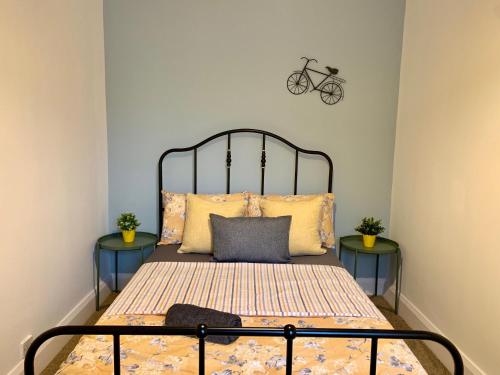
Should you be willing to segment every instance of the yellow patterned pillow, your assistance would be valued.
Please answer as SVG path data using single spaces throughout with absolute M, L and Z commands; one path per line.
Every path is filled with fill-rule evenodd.
M 159 245 L 178 244 L 182 243 L 186 213 L 186 198 L 187 194 L 162 191 L 163 204 L 164 210 L 162 231 Z M 237 193 L 235 194 L 215 194 L 211 195 L 199 194 L 197 196 L 208 201 L 217 202 L 222 202 L 240 200 L 244 199 L 248 200 L 248 193 Z
M 211 213 L 227 217 L 235 217 L 244 216 L 246 212 L 248 203 L 246 199 L 242 199 L 233 201 L 219 202 L 210 201 L 189 193 L 186 200 L 186 218 L 184 230 L 182 246 L 178 250 L 179 253 L 212 253 L 212 240 L 210 224 L 210 215 Z
M 335 244 L 334 223 L 333 219 L 334 201 L 334 195 L 331 193 L 312 195 L 264 195 L 264 196 L 252 193 L 249 193 L 249 201 L 247 213 L 247 216 L 254 217 L 262 216 L 260 205 L 261 200 L 284 201 L 290 202 L 308 200 L 315 198 L 319 196 L 323 197 L 321 219 L 319 230 L 322 246 L 329 248 L 334 248 Z
M 326 251 L 321 245 L 321 239 L 319 233 L 319 226 L 321 217 L 323 197 L 318 195 L 317 197 L 310 199 L 298 201 L 291 201 L 262 199 L 260 203 L 260 208 L 264 217 L 273 217 L 291 215 L 292 217 L 290 229 L 289 244 L 290 255 L 294 256 L 305 255 L 323 255 Z

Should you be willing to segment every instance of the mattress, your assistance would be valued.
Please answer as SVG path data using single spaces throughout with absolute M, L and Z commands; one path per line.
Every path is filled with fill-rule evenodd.
M 182 253 L 177 253 L 177 250 L 181 245 L 159 245 L 145 261 L 146 263 L 149 262 L 208 262 L 212 261 L 212 255 L 208 254 Z M 322 255 L 298 256 L 291 257 L 291 264 L 309 264 L 326 265 L 342 267 L 336 255 L 332 249 L 327 249 L 326 253 Z
M 199 306 L 216 306 L 223 310 L 242 312 L 243 327 L 282 327 L 289 323 L 301 328 L 335 328 L 392 329 L 391 325 L 376 308 L 345 269 L 329 265 L 313 265 L 289 264 L 271 265 L 200 263 L 176 263 L 154 262 L 149 263 L 142 266 L 130 282 L 97 323 L 103 325 L 164 325 L 165 312 L 171 304 L 184 301 L 191 302 L 196 301 Z M 198 339 L 181 336 L 122 336 L 121 341 L 121 369 L 123 374 L 198 374 Z M 230 345 L 207 343 L 205 355 L 206 373 L 214 375 L 284 374 L 286 346 L 283 338 L 259 337 L 241 337 Z M 369 374 L 370 343 L 369 339 L 296 338 L 294 342 L 293 373 L 301 375 L 318 374 Z M 58 374 L 112 374 L 113 345 L 111 336 L 83 336 L 76 347 L 59 369 Z M 377 359 L 377 374 L 426 374 L 424 370 L 402 339 L 379 340 Z M 219 277 L 222 285 L 229 285 L 235 293 L 215 292 L 220 286 L 200 287 Z M 278 297 L 289 301 L 289 306 L 279 306 L 279 310 L 269 309 L 264 305 L 274 303 Z M 315 299 L 321 293 L 325 293 L 329 303 Z M 280 276 L 276 279 L 262 276 L 271 272 Z M 254 310 L 253 305 L 261 306 L 260 311 L 268 311 L 267 315 Z M 173 290 L 177 291 L 175 296 L 163 298 Z M 257 294 L 267 294 L 257 301 Z M 176 282 L 180 287 L 172 287 L 171 282 Z M 235 310 L 230 307 L 236 301 Z M 297 310 L 304 316 L 296 316 Z M 303 305 L 297 303 L 304 298 Z

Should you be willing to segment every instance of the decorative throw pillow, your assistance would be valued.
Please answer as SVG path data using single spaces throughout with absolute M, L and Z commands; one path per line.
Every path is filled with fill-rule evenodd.
M 330 193 L 311 195 L 264 195 L 264 196 L 252 193 L 249 193 L 249 201 L 247 213 L 247 216 L 252 217 L 262 216 L 260 205 L 261 200 L 282 201 L 291 202 L 307 200 L 313 199 L 320 196 L 323 197 L 320 227 L 319 229 L 322 245 L 327 248 L 335 248 L 334 219 L 334 194 Z
M 234 201 L 218 202 L 210 201 L 193 194 L 188 194 L 186 202 L 186 217 L 182 242 L 182 246 L 178 250 L 179 253 L 212 253 L 212 240 L 209 215 L 212 213 L 228 217 L 244 216 L 247 208 L 247 200 L 243 199 Z
M 265 263 L 284 263 L 289 262 L 290 258 L 289 247 L 289 236 L 291 220 L 291 216 L 273 217 L 240 217 L 228 218 L 214 214 L 210 214 L 214 260 L 221 262 L 242 262 Z
M 182 243 L 186 213 L 186 200 L 187 194 L 162 191 L 162 197 L 164 210 L 162 231 L 159 245 L 178 244 Z M 205 200 L 215 202 L 237 201 L 244 199 L 248 200 L 248 193 L 237 193 L 235 194 L 212 194 L 214 195 L 198 194 L 197 196 Z
M 323 198 L 321 195 L 314 198 L 300 201 L 284 201 L 264 199 L 260 201 L 260 208 L 264 217 L 273 217 L 290 215 L 292 217 L 290 231 L 289 245 L 290 255 L 294 256 L 305 255 L 322 255 L 327 251 L 321 247 L 321 241 L 319 233 L 319 229 Z

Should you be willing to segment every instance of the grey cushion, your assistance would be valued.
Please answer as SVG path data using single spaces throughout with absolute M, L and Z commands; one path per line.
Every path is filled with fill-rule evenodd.
M 243 262 L 266 263 L 285 263 L 290 261 L 289 246 L 289 235 L 291 220 L 291 216 L 272 217 L 244 217 L 226 218 L 220 215 L 210 214 L 211 225 L 214 256 L 214 260 L 222 262 Z

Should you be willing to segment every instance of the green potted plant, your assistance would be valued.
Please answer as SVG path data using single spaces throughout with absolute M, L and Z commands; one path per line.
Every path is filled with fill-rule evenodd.
M 372 217 L 366 217 L 362 219 L 361 224 L 356 227 L 355 226 L 355 230 L 363 235 L 363 243 L 364 247 L 368 248 L 372 248 L 375 244 L 376 236 L 384 231 L 386 229 L 382 225 L 381 220 L 376 220 Z
M 134 242 L 135 238 L 136 229 L 141 223 L 137 219 L 134 213 L 126 212 L 121 214 L 117 221 L 117 225 L 122 232 L 123 240 L 125 243 L 129 243 Z

